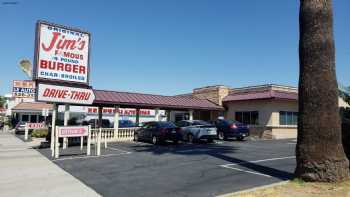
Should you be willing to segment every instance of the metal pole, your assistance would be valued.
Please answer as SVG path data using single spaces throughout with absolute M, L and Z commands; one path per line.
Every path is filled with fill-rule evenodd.
M 55 127 L 56 121 L 57 109 L 57 105 L 55 104 L 53 104 L 52 115 L 51 132 L 51 144 L 50 142 L 51 154 L 52 152 L 51 156 L 54 157 L 55 153 L 54 154 L 55 150 Z
M 80 138 L 80 150 L 84 149 L 83 148 L 83 139 L 84 139 L 82 135 Z
M 24 138 L 26 142 L 28 139 L 28 131 L 29 133 L 28 123 L 26 123 L 25 126 L 25 137 Z
M 139 120 L 140 114 L 140 110 L 138 107 L 136 110 L 136 126 L 138 127 L 140 123 Z
M 87 145 L 87 154 L 88 156 L 92 153 L 90 153 L 91 149 L 90 151 L 91 145 L 91 125 L 88 126 L 88 130 Z
M 60 146 L 59 142 L 58 131 L 59 127 L 56 127 L 55 130 L 55 142 L 56 140 L 55 147 L 55 158 L 57 159 L 59 156 L 59 146 Z
M 98 132 L 97 147 L 97 155 L 100 156 L 101 154 L 101 134 L 102 128 L 99 128 Z
M 70 113 L 69 112 L 70 108 L 69 104 L 65 104 L 64 119 L 64 126 L 68 126 L 68 122 L 70 117 Z M 66 149 L 68 146 L 68 138 L 64 137 L 66 138 L 63 138 L 63 149 Z
M 118 138 L 119 122 L 119 106 L 117 106 L 115 107 L 114 122 L 114 139 L 117 139 Z

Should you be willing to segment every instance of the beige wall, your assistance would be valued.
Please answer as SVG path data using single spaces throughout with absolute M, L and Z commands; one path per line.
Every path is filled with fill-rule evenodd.
M 192 94 L 195 98 L 206 99 L 210 101 L 219 105 L 222 105 L 222 101 L 224 97 L 226 97 L 229 93 L 230 89 L 228 87 L 224 86 L 207 86 L 209 87 L 198 88 L 194 89 Z
M 269 99 L 271 100 L 252 100 L 240 101 L 228 102 L 223 105 L 227 108 L 225 118 L 230 119 L 235 119 L 235 112 L 240 111 L 259 111 L 259 126 L 251 126 L 253 132 L 254 129 L 254 134 L 260 137 L 265 136 L 267 132 L 272 134 L 266 136 L 271 136 L 271 138 L 279 139 L 282 138 L 295 138 L 297 134 L 297 126 L 289 126 L 279 125 L 279 112 L 282 111 L 298 112 L 298 101 L 282 100 L 275 100 Z

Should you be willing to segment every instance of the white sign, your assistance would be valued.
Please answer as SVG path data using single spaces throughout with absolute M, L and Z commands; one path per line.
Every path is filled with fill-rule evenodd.
M 79 30 L 65 27 L 44 22 L 39 22 L 37 25 L 37 29 L 36 58 L 36 63 L 33 76 L 37 79 L 51 80 L 55 80 L 85 84 L 89 84 L 89 50 L 90 34 Z
M 45 124 L 43 123 L 27 123 L 27 124 L 28 129 L 41 129 L 45 128 Z
M 44 84 L 38 84 L 37 95 L 37 100 L 39 101 L 48 102 L 61 103 L 82 104 L 90 105 L 94 102 L 95 97 L 94 93 L 92 89 L 80 88 L 61 86 L 52 85 Z
M 87 126 L 68 126 L 66 127 L 58 127 L 58 137 L 77 137 L 86 136 L 88 135 L 88 131 L 89 127 Z
M 14 80 L 13 83 L 13 88 L 12 93 L 13 97 L 18 98 L 34 98 L 35 94 L 35 83 L 34 81 L 24 80 Z

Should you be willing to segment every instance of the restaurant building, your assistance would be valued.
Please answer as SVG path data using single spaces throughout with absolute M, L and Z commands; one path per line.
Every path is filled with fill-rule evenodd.
M 221 118 L 236 120 L 250 126 L 251 135 L 263 138 L 275 139 L 288 138 L 295 138 L 297 134 L 298 100 L 298 91 L 296 87 L 270 84 L 265 85 L 244 87 L 240 88 L 231 88 L 227 86 L 220 85 L 203 87 L 194 89 L 192 93 L 172 96 L 167 96 L 137 93 L 99 90 L 94 90 L 96 98 L 92 106 L 70 106 L 70 118 L 75 118 L 88 121 L 89 120 L 98 118 L 99 107 L 104 119 L 109 119 L 112 124 L 115 119 L 115 113 L 118 109 L 118 120 L 129 120 L 140 123 L 155 120 L 166 121 L 164 120 L 176 121 L 187 119 L 199 119 L 208 121 L 212 121 Z M 50 118 L 52 107 L 50 104 L 41 103 L 25 100 L 27 101 L 13 104 L 8 103 L 8 106 L 12 106 L 10 115 L 19 121 L 39 122 L 45 119 L 42 114 L 43 109 L 48 109 Z M 63 120 L 64 108 L 62 104 L 58 109 L 59 114 L 58 118 Z M 348 107 L 350 106 L 339 97 L 339 107 Z
M 296 138 L 297 136 L 298 99 L 298 89 L 295 87 L 272 84 L 264 84 L 266 85 L 244 87 L 240 88 L 232 88 L 222 85 L 210 86 L 194 89 L 192 93 L 180 95 L 179 96 L 207 99 L 216 104 L 222 106 L 225 110 L 222 112 L 213 112 L 205 117 L 209 120 L 222 116 L 226 119 L 236 120 L 249 125 L 250 129 L 251 135 L 263 138 L 277 139 L 286 138 Z M 343 99 L 339 98 L 339 107 L 350 107 Z

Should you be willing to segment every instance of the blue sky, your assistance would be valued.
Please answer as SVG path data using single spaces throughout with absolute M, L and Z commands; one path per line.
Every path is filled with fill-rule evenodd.
M 0 58 L 0 94 L 11 92 L 11 82 L 15 79 L 27 79 L 17 65 L 21 58 L 33 59 L 35 22 L 39 19 L 87 30 L 92 33 L 91 63 L 91 84 L 94 88 L 171 95 L 190 92 L 197 87 L 219 84 L 235 87 L 272 83 L 297 86 L 299 69 L 298 56 L 298 22 L 299 0 L 265 0 L 159 0 L 90 1 L 5 0 L 0 0 Z M 350 85 L 350 25 L 348 20 L 350 16 L 350 0 L 334 0 L 334 15 L 336 50 L 337 80 L 345 85 Z M 17 2 L 17 4 L 7 4 L 3 2 Z

